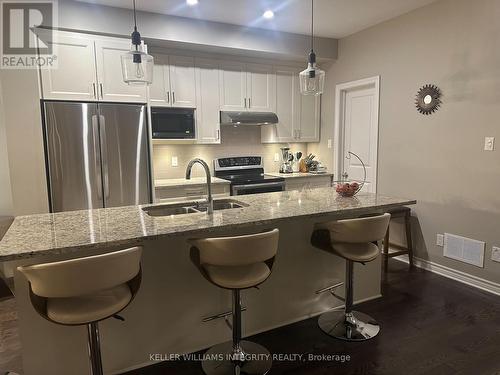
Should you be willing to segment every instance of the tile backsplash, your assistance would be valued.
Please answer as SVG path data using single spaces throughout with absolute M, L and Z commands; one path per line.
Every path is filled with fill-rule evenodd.
M 266 172 L 277 172 L 279 168 L 280 162 L 274 162 L 275 153 L 280 153 L 280 147 L 289 146 L 293 152 L 301 151 L 305 155 L 307 151 L 307 144 L 303 143 L 291 144 L 261 144 L 261 132 L 259 126 L 241 126 L 237 127 L 229 126 L 221 126 L 221 144 L 215 145 L 181 144 L 153 144 L 153 167 L 155 179 L 178 178 L 183 178 L 185 175 L 185 169 L 189 161 L 194 158 L 198 157 L 206 161 L 213 171 L 213 159 L 220 157 L 237 156 L 262 156 L 264 159 L 264 167 Z M 204 172 L 200 166 L 193 167 L 193 176 L 203 176 Z M 177 157 L 178 167 L 172 167 L 172 157 Z

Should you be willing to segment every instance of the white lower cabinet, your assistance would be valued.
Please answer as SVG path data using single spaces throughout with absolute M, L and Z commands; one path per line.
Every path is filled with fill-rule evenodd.
M 201 200 L 207 198 L 207 193 L 206 184 L 200 185 L 190 185 L 180 186 L 158 187 L 155 188 L 156 203 L 174 203 L 188 201 Z M 212 184 L 212 194 L 214 199 L 228 197 L 230 196 L 230 184 Z
M 197 142 L 204 144 L 218 144 L 221 142 L 220 131 L 220 117 L 219 110 L 220 106 L 219 73 L 219 64 L 217 60 L 201 59 L 196 59 L 196 83 L 197 103 L 196 120 Z
M 322 176 L 324 175 L 316 175 L 314 176 L 308 176 L 292 178 L 286 178 L 285 183 L 285 190 L 288 191 L 297 190 L 301 191 L 302 190 L 318 188 L 327 187 L 331 187 L 332 185 L 333 175 Z

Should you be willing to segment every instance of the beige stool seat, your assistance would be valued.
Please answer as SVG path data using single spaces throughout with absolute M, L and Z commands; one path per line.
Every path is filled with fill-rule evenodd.
M 278 228 L 270 231 L 256 234 L 227 237 L 193 239 L 188 242 L 192 245 L 191 252 L 191 259 L 202 275 L 211 283 L 221 288 L 232 290 L 233 299 L 232 316 L 232 327 L 233 341 L 211 347 L 205 354 L 206 360 L 202 361 L 202 368 L 207 375 L 226 375 L 230 374 L 263 375 L 269 372 L 272 364 L 271 355 L 267 349 L 256 343 L 241 340 L 241 309 L 240 291 L 260 285 L 270 276 L 278 247 L 279 233 Z M 219 314 L 204 321 L 210 321 L 226 314 Z
M 380 241 L 384 236 L 388 227 L 391 215 L 387 214 L 352 219 L 333 221 L 317 224 L 311 238 L 311 242 L 315 247 L 342 257 L 346 260 L 345 292 L 345 311 L 332 311 L 324 313 L 319 317 L 318 324 L 324 332 L 336 338 L 348 341 L 363 341 L 375 337 L 380 331 L 378 323 L 371 317 L 363 313 L 352 310 L 353 302 L 353 262 L 365 263 L 375 260 L 380 252 L 378 247 L 374 242 Z
M 130 288 L 125 283 L 114 288 L 98 292 L 91 295 L 65 298 L 49 298 L 47 301 L 47 307 L 46 314 L 49 319 L 61 324 L 70 325 L 80 325 L 105 319 L 124 309 L 130 302 L 133 297 Z
M 256 263 L 256 264 L 240 266 L 219 266 L 205 265 L 201 266 L 205 269 L 207 275 L 213 283 L 221 287 L 229 289 L 244 289 L 252 287 L 265 281 L 271 273 L 271 271 L 265 263 Z
M 88 337 L 88 352 L 90 359 L 90 374 L 95 375 L 103 375 L 98 322 L 111 317 L 123 318 L 116 316 L 131 303 L 139 289 L 142 275 L 141 268 L 142 247 L 135 247 L 104 254 L 43 264 L 19 267 L 18 271 L 24 275 L 29 283 L 29 296 L 35 310 L 44 318 L 53 323 L 70 326 L 86 325 Z

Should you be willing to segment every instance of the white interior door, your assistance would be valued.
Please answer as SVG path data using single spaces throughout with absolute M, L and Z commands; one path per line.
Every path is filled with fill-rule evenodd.
M 377 162 L 378 126 L 378 87 L 371 87 L 366 86 L 347 90 L 342 94 L 344 98 L 343 103 L 343 136 L 342 153 L 338 156 L 343 158 L 340 164 L 342 169 L 340 173 L 346 173 L 349 180 L 363 181 L 364 176 L 363 167 L 359 160 L 348 153 L 350 151 L 358 155 L 362 160 L 366 168 L 366 182 L 363 188 L 364 192 L 376 192 Z

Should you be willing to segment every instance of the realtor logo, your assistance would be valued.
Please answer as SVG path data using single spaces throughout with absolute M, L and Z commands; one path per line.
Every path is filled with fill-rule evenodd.
M 47 0 L 41 1 L 34 0 L 28 1 L 0 0 L 1 14 L 0 18 L 2 22 L 1 33 L 1 68 L 21 69 L 43 67 L 53 67 L 56 59 L 53 49 L 53 43 L 55 20 L 57 16 L 56 9 L 56 1 Z

